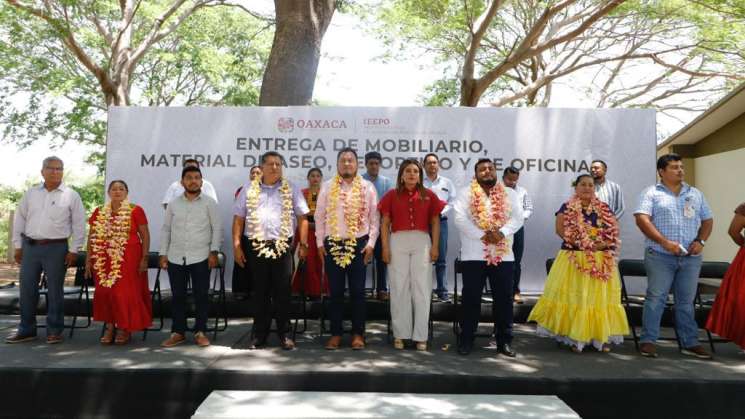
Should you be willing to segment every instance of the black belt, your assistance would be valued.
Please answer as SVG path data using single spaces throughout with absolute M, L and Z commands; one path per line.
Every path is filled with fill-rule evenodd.
M 365 235 L 360 237 L 355 238 L 356 241 L 368 241 L 369 239 L 369 235 Z M 324 241 L 333 242 L 335 241 L 331 239 L 331 238 L 327 236 Z M 337 242 L 343 242 L 347 240 L 348 239 L 343 239 L 339 241 Z
M 445 221 L 449 218 L 446 216 L 441 216 L 440 219 L 441 221 Z
M 26 241 L 28 244 L 32 246 L 37 245 L 44 245 L 62 243 L 67 243 L 68 239 L 67 238 L 53 239 L 34 239 L 29 237 L 25 235 L 21 235 Z

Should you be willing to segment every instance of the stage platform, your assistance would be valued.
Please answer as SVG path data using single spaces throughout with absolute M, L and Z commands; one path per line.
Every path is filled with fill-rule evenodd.
M 659 359 L 641 358 L 630 340 L 609 354 L 588 351 L 579 355 L 558 347 L 552 340 L 536 337 L 531 325 L 517 324 L 514 346 L 519 356 L 513 359 L 498 355 L 485 338 L 477 340 L 477 349 L 466 357 L 457 354 L 450 322 L 436 322 L 434 338 L 429 351 L 396 350 L 387 342 L 385 321 L 368 322 L 368 349 L 354 352 L 347 347 L 336 352 L 322 349 L 324 338 L 318 337 L 318 321 L 310 321 L 308 332 L 297 337 L 298 350 L 287 352 L 278 348 L 276 337 L 272 336 L 268 350 L 246 350 L 251 319 L 230 319 L 230 327 L 209 348 L 200 348 L 189 342 L 168 350 L 158 345 L 168 332 L 150 332 L 145 342 L 137 333 L 129 345 L 120 347 L 99 345 L 100 325 L 76 331 L 74 337 L 59 345 L 47 345 L 41 336 L 37 341 L 16 345 L 0 344 L 0 417 L 86 417 L 189 418 L 212 390 L 323 391 L 416 393 L 556 395 L 582 417 L 629 418 L 728 418 L 745 417 L 745 358 L 732 343 L 717 344 L 714 361 L 707 361 L 683 357 L 672 342 L 662 343 Z M 0 317 L 0 332 L 4 335 L 13 332 L 18 316 L 4 315 Z M 482 323 L 482 331 L 489 331 L 489 325 Z

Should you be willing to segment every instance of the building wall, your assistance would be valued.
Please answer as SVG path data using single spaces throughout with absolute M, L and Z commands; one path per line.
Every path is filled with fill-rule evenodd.
M 700 157 L 732 151 L 745 148 L 745 112 L 716 131 L 697 142 L 694 147 L 694 156 Z
M 727 233 L 734 209 L 741 203 L 745 201 L 745 148 L 740 148 L 735 150 L 703 156 L 695 159 L 694 163 L 696 176 L 695 184 L 704 194 L 714 214 L 714 228 L 711 236 L 705 247 L 704 260 L 711 261 L 731 261 L 738 249 Z M 740 135 L 745 137 L 745 130 Z

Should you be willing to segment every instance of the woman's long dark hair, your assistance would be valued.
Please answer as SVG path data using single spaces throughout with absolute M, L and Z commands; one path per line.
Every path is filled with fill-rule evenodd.
M 418 160 L 412 158 L 408 158 L 402 162 L 399 168 L 396 185 L 396 189 L 399 194 L 404 192 L 405 186 L 403 181 L 403 177 L 404 171 L 408 166 L 413 165 L 417 166 L 419 170 L 419 179 L 416 188 L 419 192 L 420 200 L 424 200 L 426 195 L 425 188 L 423 184 L 423 168 L 421 164 Z

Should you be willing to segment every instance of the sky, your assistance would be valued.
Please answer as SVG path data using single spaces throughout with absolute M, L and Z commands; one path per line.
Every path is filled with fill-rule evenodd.
M 383 54 L 384 48 L 381 42 L 361 29 L 358 18 L 347 14 L 336 13 L 323 41 L 321 58 L 314 93 L 314 100 L 339 106 L 416 106 L 420 104 L 418 100 L 426 85 L 439 78 L 442 74 L 436 67 L 425 61 L 395 61 L 384 63 L 374 58 Z M 0 172 L 0 184 L 20 187 L 32 179 L 40 179 L 40 161 L 47 155 L 56 154 L 65 161 L 67 178 L 82 179 L 94 176 L 96 169 L 83 161 L 90 150 L 82 146 L 70 143 L 61 149 L 50 149 L 50 143 L 42 139 L 27 149 L 19 150 L 13 145 L 1 141 L 0 146 L 3 168 Z M 585 107 L 592 106 L 565 85 L 556 83 L 552 97 L 551 107 Z M 272 13 L 271 1 L 257 0 L 264 3 L 264 13 Z

